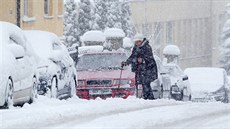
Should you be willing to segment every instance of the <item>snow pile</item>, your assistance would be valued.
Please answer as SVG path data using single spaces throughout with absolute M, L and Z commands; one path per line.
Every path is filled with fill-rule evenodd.
M 163 54 L 166 55 L 175 55 L 179 56 L 180 54 L 180 48 L 179 50 L 178 46 L 174 45 L 167 45 L 163 50 Z
M 192 92 L 214 92 L 216 91 L 224 85 L 224 70 L 220 68 L 202 67 L 198 67 L 196 68 L 189 68 L 185 69 L 185 72 L 188 76 L 191 86 Z
M 129 38 L 125 37 L 123 40 L 123 48 L 131 48 L 133 45 L 132 40 Z
M 125 34 L 123 30 L 116 28 L 109 28 L 104 31 L 104 35 L 105 35 L 107 39 L 107 37 L 112 38 L 110 37 L 115 38 L 124 38 L 125 36 Z
M 187 128 L 189 124 L 191 128 L 199 128 L 203 127 L 208 128 L 212 127 L 221 128 L 226 128 L 230 127 L 229 120 L 229 113 L 230 105 L 214 102 L 216 103 L 200 103 L 182 102 L 164 99 L 150 101 L 148 100 L 138 99 L 134 97 L 130 97 L 127 99 L 116 98 L 103 100 L 99 99 L 93 100 L 81 100 L 77 98 L 73 98 L 66 100 L 49 99 L 43 96 L 39 96 L 38 100 L 34 103 L 30 105 L 26 104 L 21 108 L 16 107 L 1 111 L 2 119 L 2 123 L 0 122 L 2 128 L 36 128 L 43 129 L 41 128 L 63 129 L 67 128 L 86 129 L 103 129 L 114 128 L 131 129 L 154 128 L 172 128 L 174 127 Z
M 104 32 L 98 31 L 89 31 L 85 33 L 84 34 L 81 39 L 83 42 L 91 41 L 92 42 L 94 41 L 99 42 L 105 42 L 105 37 L 103 33 Z

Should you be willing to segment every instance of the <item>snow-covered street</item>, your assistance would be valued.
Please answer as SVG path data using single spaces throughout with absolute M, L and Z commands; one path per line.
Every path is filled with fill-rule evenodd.
M 22 107 L 12 107 L 8 110 L 0 110 L 0 127 L 4 129 L 9 129 L 18 128 L 22 129 L 26 128 L 31 129 L 42 129 L 46 128 L 48 129 L 52 128 L 61 129 L 73 128 L 80 129 L 104 129 L 108 128 L 127 129 L 170 129 L 174 128 L 179 129 L 189 129 L 187 128 L 196 129 L 230 129 L 230 105 L 218 102 L 203 103 L 183 102 L 165 99 L 153 100 L 154 101 L 139 99 L 130 96 L 128 99 L 120 99 L 120 98 L 101 100 L 103 99 L 89 100 L 82 100 L 77 98 L 73 98 L 66 100 L 49 99 L 49 98 L 40 95 L 36 102 L 30 105 L 26 104 Z

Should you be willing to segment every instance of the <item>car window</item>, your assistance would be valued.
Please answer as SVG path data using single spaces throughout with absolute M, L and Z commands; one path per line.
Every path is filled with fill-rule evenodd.
M 53 50 L 61 50 L 61 44 L 55 42 L 52 44 Z
M 127 58 L 126 54 L 116 53 L 107 53 L 105 54 L 86 54 L 80 57 L 77 66 L 77 70 L 110 70 L 119 69 L 120 65 L 121 67 L 121 62 L 127 59 L 128 57 Z
M 176 76 L 174 77 L 178 76 L 182 76 L 185 74 L 183 72 L 178 66 L 174 65 L 172 66 L 168 66 L 164 67 L 167 69 L 169 75 L 170 74 L 172 76 Z

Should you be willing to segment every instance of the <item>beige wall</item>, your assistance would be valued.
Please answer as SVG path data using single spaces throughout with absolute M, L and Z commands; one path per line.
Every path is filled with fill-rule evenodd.
M 20 27 L 23 29 L 32 29 L 48 31 L 52 32 L 58 35 L 58 36 L 62 36 L 63 34 L 63 26 L 64 28 L 63 21 L 63 14 L 61 10 L 63 10 L 63 0 L 50 0 L 51 2 L 51 6 L 50 10 L 51 14 L 49 16 L 45 16 L 44 13 L 44 0 L 29 0 L 29 12 L 28 17 L 25 17 L 24 12 L 24 0 L 21 0 L 21 17 L 20 21 L 21 25 Z M 0 0 L 1 4 L 0 5 L 1 6 L 0 11 L 1 9 L 0 19 L 1 21 L 5 21 L 10 22 L 16 24 L 16 0 Z M 4 12 L 13 12 L 12 14 L 6 13 Z
M 17 0 L 0 0 L 0 21 L 5 21 L 10 22 L 16 24 L 16 3 L 15 1 Z
M 157 49 L 158 54 L 162 57 L 162 51 L 165 46 L 169 44 L 175 44 L 180 48 L 181 52 L 180 60 L 180 64 L 183 69 L 187 67 L 204 66 L 217 66 L 218 51 L 217 46 L 219 43 L 220 30 L 223 25 L 224 18 L 220 16 L 224 16 L 225 10 L 225 6 L 229 0 L 146 0 L 146 2 L 135 1 L 131 2 L 132 19 L 138 31 L 143 33 L 145 31 L 144 26 L 145 22 L 148 26 L 149 34 L 147 34 L 147 38 L 148 37 L 155 32 L 156 24 L 158 21 L 160 24 L 161 31 L 160 35 L 160 44 L 151 39 L 151 44 L 153 48 Z M 167 32 L 168 24 L 172 24 L 172 38 L 171 42 L 167 42 L 168 33 Z

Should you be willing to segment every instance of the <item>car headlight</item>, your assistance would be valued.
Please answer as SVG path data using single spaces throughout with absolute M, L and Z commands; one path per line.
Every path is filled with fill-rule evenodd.
M 131 84 L 131 80 L 122 79 L 122 80 L 117 79 L 115 80 L 114 80 L 113 84 L 116 85 L 120 84 L 121 85 Z
M 85 85 L 85 81 L 83 80 L 78 80 L 78 86 L 84 86 Z

